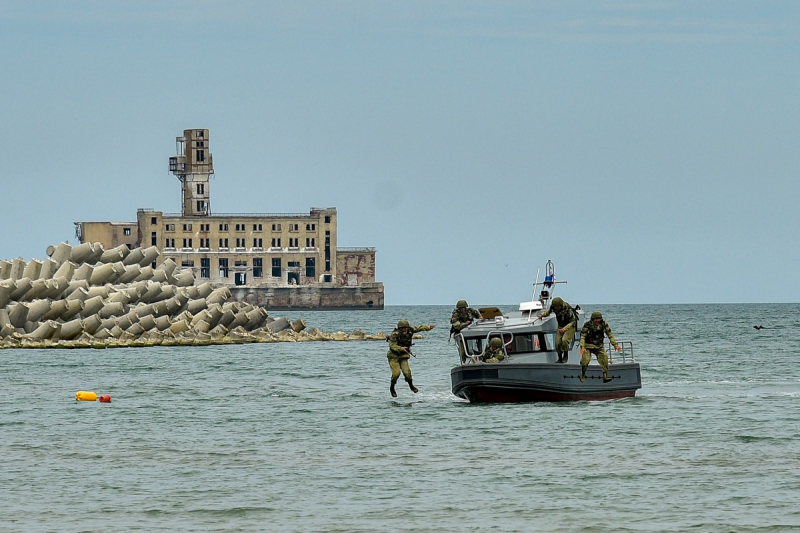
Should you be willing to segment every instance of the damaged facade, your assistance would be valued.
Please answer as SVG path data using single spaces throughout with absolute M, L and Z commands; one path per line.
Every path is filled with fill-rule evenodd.
M 237 297 L 277 309 L 310 308 L 359 308 L 384 309 L 383 283 L 376 281 L 375 248 L 338 248 L 337 243 L 337 208 L 311 208 L 309 213 L 283 213 L 211 214 L 210 178 L 214 175 L 213 158 L 209 149 L 209 129 L 189 129 L 176 139 L 177 155 L 169 158 L 169 170 L 181 182 L 181 213 L 167 213 L 148 208 L 138 208 L 136 222 L 74 222 L 79 242 L 99 242 L 109 249 L 125 243 L 129 248 L 156 246 L 160 253 L 156 266 L 169 257 L 184 268 L 193 268 L 198 283 L 209 281 L 215 285 L 230 287 Z

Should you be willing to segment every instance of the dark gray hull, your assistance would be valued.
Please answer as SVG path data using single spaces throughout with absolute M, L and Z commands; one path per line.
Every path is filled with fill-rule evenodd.
M 608 374 L 613 380 L 604 384 L 600 367 L 596 365 L 589 365 L 584 383 L 579 380 L 581 369 L 580 364 L 536 363 L 525 363 L 471 364 L 454 367 L 451 371 L 452 393 L 473 403 L 529 402 L 546 401 L 594 401 L 633 397 L 636 391 L 641 388 L 641 376 L 639 363 L 634 362 L 610 365 Z

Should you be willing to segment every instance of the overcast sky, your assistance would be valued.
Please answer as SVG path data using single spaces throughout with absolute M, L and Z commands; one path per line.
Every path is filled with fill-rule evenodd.
M 66 240 L 76 245 L 73 221 L 134 221 L 137 207 L 180 212 L 180 182 L 168 172 L 168 158 L 175 154 L 175 138 L 188 128 L 208 128 L 216 173 L 210 188 L 215 213 L 307 213 L 312 206 L 338 208 L 339 245 L 377 248 L 377 278 L 385 284 L 386 304 L 453 304 L 462 297 L 472 304 L 507 304 L 529 299 L 537 269 L 552 259 L 559 279 L 569 281 L 555 292 L 574 303 L 800 302 L 800 208 L 800 2 L 788 1 L 402 1 L 45 1 L 0 1 L 0 258 L 45 259 L 47 246 Z

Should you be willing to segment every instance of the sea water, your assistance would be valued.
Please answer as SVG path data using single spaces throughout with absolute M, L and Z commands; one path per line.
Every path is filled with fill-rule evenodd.
M 469 405 L 450 393 L 450 369 L 457 361 L 456 347 L 448 341 L 450 306 L 390 307 L 383 311 L 278 313 L 327 331 L 390 332 L 399 318 L 438 326 L 415 341 L 411 366 L 419 393 L 413 395 L 400 379 L 397 399 L 390 398 L 385 341 L 367 341 L 254 344 L 229 346 L 69 350 L 0 350 L 0 374 L 4 388 L 0 408 L 0 531 L 277 531 L 281 532 L 514 531 L 780 532 L 800 529 L 800 304 L 740 305 L 596 305 L 583 308 L 603 311 L 618 340 L 631 340 L 644 385 L 635 398 L 600 402 Z M 112 395 L 112 403 L 74 401 L 78 389 Z

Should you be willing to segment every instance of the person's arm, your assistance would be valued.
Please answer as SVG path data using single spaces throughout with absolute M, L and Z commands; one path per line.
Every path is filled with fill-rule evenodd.
M 414 333 L 422 331 L 428 331 L 434 328 L 435 328 L 435 324 L 429 324 L 427 325 L 421 325 L 415 326 L 413 327 L 413 331 Z

